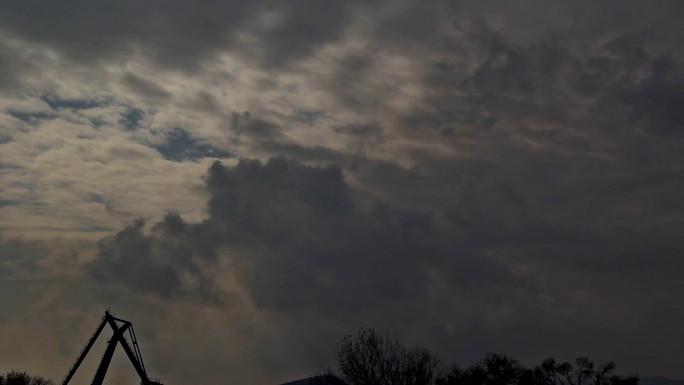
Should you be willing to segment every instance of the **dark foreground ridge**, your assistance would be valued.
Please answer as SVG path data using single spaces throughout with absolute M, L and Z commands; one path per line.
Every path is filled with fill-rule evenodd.
M 669 378 L 661 377 L 645 377 L 640 379 L 640 385 L 684 385 L 684 380 L 673 379 Z
M 282 385 L 348 385 L 338 377 L 329 375 L 327 376 L 315 376 L 302 379 L 281 384 Z M 639 385 L 684 385 L 684 380 L 674 379 L 663 377 L 644 377 L 640 378 Z M 13 385 L 11 384 L 3 384 L 0 381 L 0 385 Z M 24 384 L 15 384 L 18 385 L 26 385 Z
M 337 377 L 333 375 L 324 375 L 320 376 L 315 376 L 282 384 L 280 385 L 348 385 L 344 381 Z

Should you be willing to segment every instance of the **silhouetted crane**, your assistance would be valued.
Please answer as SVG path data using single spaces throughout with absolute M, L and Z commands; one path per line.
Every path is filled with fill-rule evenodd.
M 118 343 L 122 346 L 127 355 L 134 367 L 141 380 L 141 385 L 162 385 L 159 379 L 149 378 L 144 365 L 133 327 L 131 322 L 112 316 L 109 311 L 105 311 L 102 321 L 80 354 L 62 383 L 62 385 L 67 385 L 73 376 L 106 325 L 110 325 L 114 332 L 110 340 L 93 379 L 91 385 L 102 385 L 107 370 L 109 366 Z M 124 335 L 127 331 L 133 347 L 130 346 Z

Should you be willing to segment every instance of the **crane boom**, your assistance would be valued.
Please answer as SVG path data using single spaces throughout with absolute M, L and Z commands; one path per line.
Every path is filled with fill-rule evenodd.
M 84 359 L 87 354 L 92 347 L 94 343 L 97 339 L 107 323 L 106 319 L 104 317 L 99 326 L 79 355 L 77 359 L 72 366 L 71 370 L 70 370 L 65 378 L 62 383 L 63 385 L 67 385 Z
M 158 380 L 149 378 L 146 372 L 139 346 L 133 330 L 133 326 L 131 322 L 112 316 L 109 311 L 105 311 L 102 321 L 76 360 L 61 385 L 67 385 L 105 327 L 109 325 L 112 329 L 114 333 L 107 343 L 107 347 L 96 372 L 91 385 L 102 385 L 104 378 L 117 346 L 120 344 L 134 367 L 141 381 L 141 385 L 162 385 Z M 132 349 L 125 337 L 127 330 L 133 345 Z

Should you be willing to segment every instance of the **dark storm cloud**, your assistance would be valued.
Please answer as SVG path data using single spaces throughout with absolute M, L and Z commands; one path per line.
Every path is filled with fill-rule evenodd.
M 270 140 L 282 138 L 282 133 L 283 128 L 271 122 L 261 119 L 252 117 L 248 111 L 240 113 L 233 112 L 231 116 L 231 127 L 237 136 L 243 135 L 256 140 Z
M 335 37 L 344 24 L 347 9 L 353 2 L 322 3 L 317 1 L 280 2 L 222 1 L 208 1 L 197 3 L 149 1 L 145 2 L 104 0 L 92 2 L 75 1 L 57 2 L 36 0 L 32 1 L 4 1 L 0 6 L 0 18 L 4 30 L 26 39 L 44 43 L 80 61 L 92 62 L 129 54 L 138 48 L 159 65 L 166 67 L 194 68 L 205 58 L 227 47 L 257 55 L 263 65 L 279 65 L 292 58 L 307 54 L 318 44 Z M 240 40 L 238 30 L 257 36 L 263 47 L 257 47 Z M 261 25 L 260 17 L 271 13 L 283 21 L 272 26 Z
M 357 322 L 423 331 L 439 351 L 449 351 L 443 340 L 453 322 L 469 336 L 459 338 L 461 345 L 534 355 L 551 348 L 534 336 L 546 335 L 559 350 L 603 356 L 614 354 L 593 345 L 595 329 L 611 330 L 611 321 L 627 313 L 649 325 L 664 317 L 673 322 L 684 319 L 681 309 L 666 305 L 655 313 L 648 302 L 677 301 L 676 272 L 680 270 L 684 244 L 678 235 L 684 224 L 661 223 L 665 210 L 658 208 L 661 198 L 673 199 L 682 188 L 675 175 L 664 175 L 657 180 L 641 181 L 608 162 L 576 164 L 554 154 L 520 155 L 515 162 L 500 162 L 491 159 L 426 161 L 420 168 L 404 169 L 392 164 L 356 159 L 353 170 L 361 182 L 383 189 L 386 199 L 373 198 L 349 185 L 338 165 L 310 166 L 278 157 L 265 162 L 242 160 L 232 168 L 215 162 L 206 175 L 208 218 L 200 223 L 187 223 L 172 214 L 146 234 L 138 222 L 100 243 L 99 256 L 89 269 L 97 278 L 128 283 L 133 289 L 168 297 L 214 293 L 218 278 L 197 267 L 226 259 L 259 308 L 274 310 L 307 324 L 313 319 L 336 320 L 338 334 Z M 616 343 L 637 326 L 628 326 L 600 337 L 608 344 Z M 178 278 L 184 274 L 202 278 L 203 288 L 189 286 Z M 311 341 L 307 351 L 320 352 L 319 342 Z M 644 306 L 624 301 L 625 292 Z M 292 331 L 300 338 L 308 334 L 309 329 Z M 681 203 L 668 209 L 682 211 Z M 669 351 L 674 348 L 670 342 L 662 347 Z
M 285 4 L 276 2 L 268 3 L 263 3 L 256 9 L 256 13 L 275 12 L 278 16 L 283 17 L 283 21 L 273 28 L 257 28 L 253 31 L 250 25 L 246 30 L 252 30 L 261 44 L 265 44 L 262 50 L 255 51 L 253 47 L 242 48 L 246 51 L 260 56 L 260 63 L 268 67 L 280 67 L 291 59 L 310 55 L 316 47 L 323 43 L 336 39 L 348 21 L 348 10 L 354 6 L 365 2 L 351 1 L 326 3 L 304 0 Z
M 679 137 L 647 129 L 652 122 L 630 122 L 597 106 L 579 119 L 566 116 L 572 110 L 573 96 L 567 96 L 565 112 L 559 105 L 557 114 L 550 114 L 531 96 L 525 96 L 524 87 L 507 95 L 506 86 L 494 83 L 488 93 L 496 102 L 474 98 L 463 98 L 463 94 L 443 86 L 444 93 L 429 102 L 430 108 L 440 108 L 427 118 L 450 116 L 454 119 L 421 120 L 424 130 L 406 132 L 417 140 L 450 142 L 469 155 L 465 158 L 425 152 L 411 154 L 417 165 L 409 170 L 388 162 L 355 161 L 353 171 L 362 185 L 376 187 L 395 206 L 426 210 L 452 227 L 454 254 L 488 255 L 505 264 L 519 278 L 513 281 L 502 279 L 488 282 L 478 277 L 480 292 L 471 292 L 467 297 L 453 296 L 473 307 L 465 317 L 469 319 L 488 318 L 478 311 L 504 306 L 510 310 L 495 330 L 485 327 L 472 332 L 473 348 L 485 345 L 491 349 L 536 354 L 550 346 L 537 340 L 539 335 L 549 336 L 558 351 L 587 351 L 589 330 L 614 328 L 611 319 L 631 316 L 639 318 L 640 325 L 656 325 L 667 319 L 668 329 L 684 316 L 679 307 L 665 304 L 681 301 L 682 291 L 671 286 L 678 281 L 675 274 L 683 267 L 681 258 L 684 205 L 679 197 L 684 189 L 681 175 L 682 153 L 676 149 L 682 145 Z M 534 137 L 538 146 L 531 148 L 524 142 L 514 141 L 508 136 L 522 133 L 514 126 L 524 119 L 550 127 Z M 479 107 L 485 105 L 507 123 L 492 126 L 471 120 L 463 120 L 458 112 L 469 102 L 472 114 L 480 114 Z M 621 85 L 609 85 L 595 104 L 604 106 L 624 89 Z M 655 359 L 640 363 L 625 356 L 619 359 L 627 365 L 665 369 Z M 609 337 L 606 331 L 606 344 L 618 344 L 627 337 L 622 329 Z M 459 277 L 450 272 L 443 278 L 453 286 L 444 292 L 457 293 Z M 603 326 L 592 326 L 581 314 L 590 311 Z M 452 136 L 446 136 L 434 122 L 442 122 L 455 130 Z M 574 130 L 581 132 L 585 143 L 578 147 Z M 662 306 L 655 312 L 646 303 L 657 300 Z M 620 356 L 598 348 L 596 354 Z M 679 351 L 672 343 L 662 350 Z M 624 329 L 639 333 L 640 328 L 628 326 Z M 564 309 L 572 309 L 576 316 L 567 316 Z M 512 110 L 517 103 L 528 109 Z M 469 336 L 459 343 L 469 345 Z M 583 299 L 572 298 L 582 292 Z M 571 335 L 574 340 L 571 344 L 566 338 Z M 533 86 L 541 93 L 543 86 Z M 532 70 L 535 77 L 544 75 Z
M 212 288 L 200 268 L 193 260 L 195 250 L 191 248 L 193 242 L 188 242 L 187 226 L 180 217 L 174 214 L 168 214 L 163 221 L 154 226 L 151 234 L 143 234 L 144 221 L 139 219 L 113 236 L 102 239 L 98 244 L 99 251 L 92 263 L 87 265 L 87 272 L 99 280 L 110 280 L 124 288 L 134 291 L 149 292 L 165 298 L 171 298 L 181 296 L 192 296 L 205 299 L 213 299 Z M 193 283 L 188 283 L 189 278 Z
M 5 239 L 0 238 L 0 255 L 2 263 L 15 263 L 19 267 L 34 270 L 36 267 L 35 263 L 46 256 L 46 251 L 43 245 L 39 242 L 32 242 L 23 240 L 20 236 L 15 238 Z
M 426 267 L 445 258 L 453 259 L 452 267 L 471 263 L 472 255 L 451 255 L 447 238 L 433 227 L 432 213 L 415 210 L 396 209 L 381 202 L 363 202 L 354 197 L 339 168 L 333 167 L 314 168 L 276 158 L 263 165 L 255 161 L 243 161 L 232 170 L 216 164 L 210 170 L 207 184 L 212 196 L 209 202 L 210 221 L 243 234 L 244 247 L 253 251 L 240 254 L 238 266 L 251 266 L 240 273 L 258 304 L 291 313 L 304 310 L 326 314 L 340 314 L 347 310 L 374 306 L 386 300 L 401 300 L 423 295 L 427 288 Z M 488 276 L 491 270 L 483 267 L 492 262 L 482 257 L 482 268 L 468 271 L 472 278 Z
M 234 167 L 213 164 L 207 175 L 208 220 L 188 225 L 185 256 L 191 261 L 229 259 L 240 281 L 259 308 L 274 310 L 307 325 L 323 320 L 336 323 L 335 334 L 349 325 L 379 325 L 421 333 L 440 352 L 452 352 L 454 343 L 471 352 L 459 353 L 464 360 L 472 360 L 475 349 L 497 350 L 534 359 L 540 354 L 592 355 L 616 360 L 625 366 L 672 371 L 662 358 L 678 353 L 679 323 L 684 321 L 680 280 L 684 209 L 680 117 L 670 101 L 681 93 L 682 60 L 671 54 L 647 50 L 640 42 L 633 49 L 617 48 L 613 38 L 582 54 L 551 39 L 522 44 L 483 27 L 469 42 L 479 50 L 478 60 L 465 66 L 448 55 L 433 63 L 423 80 L 427 96 L 396 116 L 402 124 L 386 129 L 373 124 L 335 127 L 337 134 L 376 140 L 388 132 L 423 143 L 447 145 L 454 153 L 413 150 L 402 154 L 413 167 L 289 143 L 280 125 L 246 114 L 234 114 L 231 127 L 236 135 L 270 151 L 289 154 L 294 160 L 275 158 L 266 163 L 244 160 Z M 646 360 L 616 353 L 614 346 L 639 347 L 632 335 L 658 342 L 662 353 Z M 309 341 L 305 351 L 324 352 L 321 341 Z M 162 254 L 139 255 L 141 261 L 164 259 Z M 299 161 L 332 162 L 333 166 L 309 166 Z M 309 334 L 309 326 L 293 331 L 297 337 Z M 352 174 L 357 184 L 351 186 L 344 173 Z M 177 277 L 185 270 L 179 265 L 172 265 Z M 112 264 L 112 258 L 101 258 L 103 267 Z M 669 337 L 660 336 L 655 330 L 669 330 Z M 137 289 L 160 294 L 157 287 Z M 445 341 L 445 335 L 458 337 L 458 342 Z
M 231 119 L 232 141 L 236 144 L 245 143 L 251 146 L 256 150 L 300 160 L 321 163 L 342 163 L 347 156 L 326 146 L 321 145 L 313 146 L 302 145 L 286 137 L 285 133 L 288 129 L 271 121 L 252 116 L 248 111 L 240 113 L 232 113 Z M 312 123 L 312 115 L 314 121 L 321 118 L 325 115 L 320 111 L 309 112 L 308 120 Z M 343 127 L 340 131 L 347 130 Z
M 19 89 L 22 83 L 22 75 L 30 72 L 36 67 L 19 51 L 21 50 L 8 44 L 0 37 L 0 91 L 3 91 Z
M 346 156 L 327 147 L 323 146 L 304 146 L 294 143 L 281 140 L 275 140 L 271 141 L 265 140 L 257 143 L 256 147 L 261 150 L 271 153 L 275 153 L 290 157 L 304 161 L 319 162 L 331 162 L 336 163 L 346 158 Z
M 62 2 L 36 1 L 32 2 L 14 1 L 5 1 L 2 6 L 11 12 L 2 12 L 4 28 L 25 38 L 42 42 L 81 60 L 98 60 L 124 53 L 128 53 L 134 44 L 153 44 L 147 47 L 152 55 L 164 56 L 176 49 L 184 52 L 175 59 L 182 59 L 187 64 L 189 56 L 195 57 L 208 47 L 220 46 L 224 30 L 239 18 L 245 2 L 224 2 L 204 3 L 204 6 L 191 6 L 183 3 L 169 4 L 164 3 L 123 1 L 72 2 L 67 5 Z M 164 35 L 164 40 L 155 39 Z M 168 45 L 171 41 L 175 47 Z
M 684 131 L 684 113 L 678 102 L 684 99 L 684 82 L 682 65 L 670 56 L 666 55 L 658 58 L 651 65 L 651 75 L 635 84 L 627 85 L 618 96 L 620 101 L 631 108 L 633 117 L 637 122 L 641 122 L 647 130 L 659 134 L 680 136 Z
M 301 144 L 288 136 L 292 128 L 273 116 L 233 112 L 226 135 L 236 153 L 282 154 L 265 162 L 243 159 L 235 166 L 212 165 L 206 175 L 207 219 L 194 224 L 173 213 L 147 228 L 141 220 L 100 241 L 95 259 L 85 268 L 93 279 L 168 299 L 199 298 L 220 304 L 227 294 L 217 289 L 225 278 L 213 271 L 226 262 L 257 307 L 295 320 L 291 340 L 316 359 L 329 352 L 336 337 L 362 324 L 400 330 L 450 354 L 459 349 L 465 362 L 490 349 L 537 360 L 539 354 L 594 355 L 619 362 L 622 367 L 683 374 L 672 358 L 681 355 L 684 292 L 681 285 L 684 221 L 684 139 L 683 133 L 684 62 L 680 53 L 682 1 L 513 2 L 475 1 L 367 4 L 372 21 L 361 48 L 341 53 L 311 82 L 334 103 L 291 107 L 294 123 L 317 130 L 331 121 L 331 132 L 353 142 L 353 148 Z M 249 2 L 73 2 L 68 9 L 54 3 L 5 2 L 13 17 L 0 12 L 4 30 L 26 39 L 42 42 L 76 59 L 91 63 L 136 51 L 154 59 L 158 66 L 191 68 L 224 49 L 243 55 L 256 68 L 280 69 L 285 79 L 291 59 L 302 58 L 320 64 L 311 50 L 336 39 L 349 21 L 349 3 L 296 1 L 287 5 Z M 172 162 L 234 156 L 183 129 L 171 130 L 155 149 Z M 406 85 L 389 77 L 386 85 L 372 83 L 395 71 L 393 59 L 408 61 L 419 92 L 400 108 L 388 107 Z M 131 91 L 154 103 L 173 97 L 157 79 L 127 72 L 120 81 Z M 210 92 L 196 92 L 189 97 L 191 109 L 211 114 L 221 110 Z M 95 107 L 94 101 L 44 96 L 53 110 Z M 146 110 L 129 108 L 118 123 L 130 130 L 139 129 Z M 21 61 L 0 51 L 0 67 L 19 71 Z M 15 109 L 12 116 L 25 122 L 48 118 Z M 634 353 L 654 344 L 660 351 L 637 358 Z M 338 115 L 363 115 L 358 122 L 336 121 Z M 276 82 L 262 81 L 260 91 L 276 92 Z M 15 81 L 0 74 L 0 86 Z
M 670 156 L 679 141 L 682 123 L 681 110 L 675 105 L 684 89 L 682 79 L 684 68 L 682 57 L 653 48 L 650 37 L 636 38 L 629 33 L 596 42 L 592 47 L 582 50 L 558 35 L 552 35 L 533 42 L 518 43 L 501 31 L 495 32 L 485 26 L 479 26 L 460 35 L 461 46 L 466 46 L 477 59 L 475 63 L 463 61 L 460 52 L 441 51 L 444 57 L 434 62 L 423 81 L 430 94 L 413 108 L 402 113 L 406 135 L 425 142 L 448 141 L 457 149 L 471 153 L 512 151 L 510 156 L 530 151 L 521 144 L 521 140 L 539 147 L 578 155 L 587 156 L 602 154 L 638 161 L 648 157 Z M 660 141 L 659 137 L 671 137 L 674 141 L 669 144 Z
M 239 273 L 238 277 L 249 290 L 257 304 L 288 313 L 309 311 L 329 316 L 353 309 L 366 309 L 386 300 L 405 300 L 425 295 L 428 284 L 426 272 L 433 263 L 452 272 L 465 282 L 507 279 L 507 269 L 473 249 L 465 253 L 455 248 L 450 239 L 434 222 L 434 212 L 396 208 L 381 202 L 365 202 L 353 197 L 339 167 L 316 167 L 306 166 L 281 158 L 274 158 L 265 164 L 244 160 L 232 169 L 215 162 L 207 176 L 207 188 L 211 195 L 208 205 L 209 218 L 202 223 L 187 225 L 194 237 L 185 251 L 185 258 L 202 255 L 214 255 L 222 248 Z M 138 222 L 101 244 L 97 265 L 99 271 L 119 271 L 119 261 L 136 261 L 147 269 L 148 261 L 155 258 Z M 171 280 L 175 285 L 163 283 L 171 290 L 164 295 L 172 295 L 179 284 L 177 280 Z M 138 250 L 135 255 L 128 252 L 111 252 L 120 248 L 127 250 Z M 155 287 L 139 289 L 160 294 Z M 122 272 L 122 276 L 136 276 L 127 272 Z M 200 244 L 204 251 L 195 250 Z

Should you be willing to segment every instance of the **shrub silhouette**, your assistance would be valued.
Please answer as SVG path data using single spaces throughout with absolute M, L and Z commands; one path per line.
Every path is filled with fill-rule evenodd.
M 372 329 L 361 329 L 356 336 L 349 335 L 344 337 L 337 346 L 336 353 L 337 364 L 344 380 L 351 385 L 427 385 L 432 384 L 438 359 L 428 350 L 422 346 L 406 347 L 387 335 L 383 336 L 378 334 Z
M 26 372 L 13 370 L 8 372 L 3 375 L 0 374 L 0 385 L 54 385 L 53 381 L 39 376 L 31 376 Z
M 335 356 L 340 376 L 348 385 L 639 385 L 639 376 L 619 376 L 614 374 L 616 366 L 613 362 L 596 364 L 587 357 L 579 357 L 572 362 L 558 362 L 553 358 L 546 359 L 532 369 L 526 368 L 513 358 L 502 354 L 488 354 L 481 360 L 464 369 L 454 365 L 440 374 L 435 374 L 439 359 L 423 346 L 407 347 L 401 344 L 395 339 L 390 338 L 388 334 L 380 335 L 373 329 L 361 328 L 355 336 L 347 335 L 339 342 L 335 351 Z M 327 375 L 333 378 L 334 374 L 328 370 Z
M 617 366 L 613 362 L 597 365 L 586 357 L 580 357 L 576 359 L 574 365 L 568 362 L 558 363 L 552 358 L 546 359 L 539 365 L 531 369 L 524 368 L 513 359 L 504 355 L 490 354 L 481 361 L 472 365 L 463 371 L 454 365 L 447 374 L 439 377 L 435 382 L 436 385 L 638 385 L 640 379 L 635 376 L 624 377 L 612 374 Z

